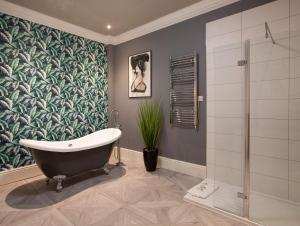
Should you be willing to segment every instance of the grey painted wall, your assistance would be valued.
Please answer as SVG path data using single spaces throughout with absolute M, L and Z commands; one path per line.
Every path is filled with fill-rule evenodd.
M 203 165 L 206 165 L 206 102 L 200 102 L 199 117 L 200 126 L 198 131 L 188 129 L 172 128 L 169 123 L 169 56 L 181 55 L 190 53 L 195 50 L 199 55 L 199 94 L 206 97 L 206 73 L 205 26 L 207 22 L 222 18 L 256 6 L 270 2 L 273 0 L 242 0 L 242 1 L 185 21 L 147 35 L 110 48 L 114 56 L 110 58 L 113 65 L 113 98 L 114 108 L 118 109 L 120 113 L 120 120 L 123 130 L 123 134 L 121 140 L 121 147 L 141 151 L 144 146 L 143 142 L 137 127 L 137 115 L 138 105 L 145 99 L 132 99 L 128 98 L 128 56 L 137 53 L 147 50 L 152 50 L 152 99 L 157 100 L 161 102 L 164 116 L 164 121 L 160 144 L 159 145 L 160 155 L 170 158 Z

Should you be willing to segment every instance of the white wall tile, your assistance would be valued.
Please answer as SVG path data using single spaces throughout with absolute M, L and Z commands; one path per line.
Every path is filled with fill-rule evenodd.
M 250 130 L 251 136 L 269 138 L 289 139 L 288 138 L 288 120 L 283 120 L 265 119 L 252 119 L 250 122 L 251 129 Z
M 294 73 L 295 77 L 300 77 L 300 57 L 295 57 L 297 58 L 294 58 L 295 65 L 294 69 Z
M 272 61 L 262 62 L 251 64 L 250 65 L 250 73 L 251 81 L 260 81 L 267 80 L 282 79 L 289 78 L 289 59 L 287 58 L 285 59 L 276 60 Z
M 251 101 L 250 110 L 250 117 L 253 118 L 263 118 L 282 119 L 288 119 L 288 113 L 289 115 L 288 107 L 289 105 L 288 100 L 253 100 Z
M 266 21 L 271 21 L 276 20 L 290 16 L 289 15 L 289 0 L 278 0 L 264 5 L 242 12 L 242 27 L 245 28 L 255 26 L 262 24 Z
M 289 196 L 290 200 L 294 201 L 295 202 L 300 202 L 300 183 L 290 181 L 289 184 Z
M 214 73 L 211 73 L 207 75 L 210 76 L 214 76 L 214 84 L 218 85 L 219 84 L 242 83 L 242 78 L 244 74 L 244 73 L 241 67 L 235 66 L 230 66 L 232 67 L 228 67 L 218 68 L 214 69 Z
M 215 165 L 210 163 L 207 163 L 207 172 L 206 170 L 207 174 L 207 178 L 209 178 L 213 180 L 215 179 Z
M 252 173 L 251 176 L 251 190 L 257 191 L 266 194 L 274 196 L 285 199 L 289 198 L 288 197 L 288 181 L 286 180 L 281 179 Z
M 215 84 L 215 69 L 207 69 L 206 76 L 207 85 L 211 85 Z
M 289 120 L 289 136 L 291 140 L 299 140 L 300 142 L 300 120 Z
M 300 162 L 296 161 L 289 161 L 289 174 L 290 180 L 296 182 L 300 182 Z
M 256 155 L 250 155 L 251 172 L 261 174 L 266 176 L 270 176 L 274 177 L 288 180 L 288 175 L 289 167 L 288 160 L 286 160 L 275 158 L 267 157 Z
M 240 170 L 242 169 L 242 156 L 241 152 L 234 152 L 222 150 L 217 150 L 216 148 L 215 155 L 215 164 L 216 166 L 220 166 L 232 168 Z
M 230 16 L 217 20 L 207 23 L 206 28 L 206 37 L 209 38 L 215 36 L 224 34 L 238 30 L 240 30 L 241 26 L 241 13 L 239 13 L 231 16 Z
M 211 133 L 226 134 L 232 134 L 241 135 L 242 129 L 242 122 L 241 118 L 214 118 L 208 117 L 208 124 L 207 131 Z
M 251 45 L 251 49 L 250 60 L 251 63 L 262 62 L 279 59 L 286 58 L 290 57 L 289 56 L 289 49 L 290 43 L 288 38 L 284 39 L 277 39 L 276 42 L 278 44 L 274 45 L 271 41 L 268 40 L 262 43 Z
M 290 58 L 290 77 L 293 78 L 300 77 L 300 57 L 296 57 L 294 58 Z
M 207 148 L 210 149 L 214 149 L 215 147 L 215 135 L 217 134 L 211 133 L 207 133 Z M 207 151 L 208 153 L 208 150 Z
M 242 102 L 240 101 L 211 101 L 207 103 L 207 112 L 208 116 L 225 117 L 242 117 Z
M 215 165 L 215 179 L 218 181 L 226 183 L 231 185 L 242 186 L 242 181 L 243 175 L 242 171 L 236 169 L 225 167 Z
M 300 55 L 300 36 L 294 36 L 296 37 L 291 37 L 290 40 L 290 56 L 293 57 L 299 57 Z
M 215 133 L 215 118 L 213 117 L 207 117 L 207 132 L 210 133 Z
M 226 101 L 235 100 L 241 100 L 244 94 L 242 91 L 243 87 L 243 84 L 240 84 L 236 83 L 238 84 L 233 84 L 215 85 L 214 88 L 214 100 L 219 101 L 223 101 L 228 100 Z
M 207 149 L 207 158 L 206 156 L 207 160 L 207 164 L 215 164 L 215 149 Z
M 255 82 L 251 82 L 250 87 L 250 93 L 251 99 L 287 99 L 289 94 L 289 81 L 288 79 L 285 79 L 281 80 L 275 80 L 267 81 Z
M 210 117 L 214 117 L 215 115 L 215 101 L 208 101 L 207 104 L 207 116 Z
M 214 101 L 215 99 L 215 86 L 211 85 L 208 85 L 207 88 L 207 96 L 206 98 L 208 102 L 210 101 Z
M 293 99 L 300 98 L 300 78 L 296 78 L 294 79 L 290 79 L 290 88 L 289 86 L 290 94 L 290 98 Z
M 220 134 L 208 134 L 210 142 L 214 142 L 212 143 L 214 144 L 210 143 L 210 147 L 221 150 L 226 150 L 236 152 L 242 152 L 243 146 L 242 147 L 242 142 L 244 138 L 243 136 L 239 135 Z
M 289 115 L 290 119 L 300 119 L 300 99 L 292 99 L 290 100 L 289 109 Z
M 288 150 L 289 147 L 288 140 L 276 139 L 265 138 L 255 137 L 250 137 L 250 153 L 253 154 L 278 158 L 283 159 L 288 159 L 289 155 Z
M 290 140 L 289 143 L 290 144 L 289 147 L 289 159 L 292 160 L 296 161 L 300 161 L 300 141 Z
M 213 53 L 207 53 L 206 56 L 206 64 L 207 70 L 214 69 L 214 57 Z
M 238 59 L 239 60 L 240 60 L 242 56 L 241 55 L 241 48 L 233 48 L 235 49 L 230 49 L 222 51 L 217 52 L 213 52 L 213 67 L 216 68 L 231 66 L 237 66 Z
M 217 36 L 207 39 L 206 44 L 206 50 L 208 53 L 212 52 L 228 50 L 228 49 L 232 49 L 241 48 L 242 43 L 241 40 L 241 30 L 233 32 L 229 33 L 226 33 L 222 35 Z
M 300 1 L 298 0 L 290 0 L 290 11 L 291 15 L 300 14 Z
M 290 35 L 293 36 L 300 35 L 300 14 L 292 16 L 290 18 Z M 298 0 L 296 1 L 300 2 Z

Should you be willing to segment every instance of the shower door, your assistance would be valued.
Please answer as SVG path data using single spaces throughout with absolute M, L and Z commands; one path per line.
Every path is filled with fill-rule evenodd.
M 208 123 L 207 128 L 207 145 L 208 149 L 207 154 L 208 178 L 212 179 L 216 190 L 213 196 L 213 206 L 240 216 L 248 217 L 248 200 L 249 166 L 249 162 L 244 161 L 247 156 L 248 159 L 248 140 L 249 126 L 249 76 L 247 79 L 248 69 L 247 58 L 249 54 L 249 42 L 242 41 L 241 18 L 243 14 L 239 13 L 225 18 L 220 21 L 211 22 L 207 26 L 207 110 Z

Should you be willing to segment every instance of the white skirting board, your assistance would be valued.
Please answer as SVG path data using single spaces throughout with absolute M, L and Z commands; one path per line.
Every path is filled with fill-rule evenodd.
M 185 174 L 203 179 L 207 178 L 206 177 L 206 166 L 191 163 L 177 160 L 159 156 L 158 159 L 158 168 L 162 168 Z M 143 161 L 143 157 L 142 152 L 124 148 L 121 148 L 121 158 L 133 160 Z
M 0 186 L 18 181 L 26 179 L 37 176 L 42 174 L 42 173 L 36 164 L 32 164 L 32 165 L 22 167 L 5 171 L 0 172 Z
M 189 175 L 203 179 L 206 178 L 206 166 L 199 165 L 168 158 L 160 156 L 158 158 L 158 168 L 163 168 Z M 37 176 L 42 174 L 42 173 L 36 164 L 31 165 L 1 172 L 0 173 L 0 186 L 18 181 Z M 142 163 L 143 159 L 142 152 L 132 150 L 124 148 L 121 148 L 121 156 L 126 164 L 126 159 L 128 160 L 141 161 Z M 113 159 L 113 153 L 111 157 Z

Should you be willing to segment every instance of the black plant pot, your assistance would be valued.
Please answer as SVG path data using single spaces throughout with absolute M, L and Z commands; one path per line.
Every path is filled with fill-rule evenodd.
M 151 172 L 156 170 L 158 154 L 158 150 L 157 148 L 153 150 L 149 150 L 146 148 L 144 148 L 143 151 L 143 156 L 145 167 L 148 172 Z

